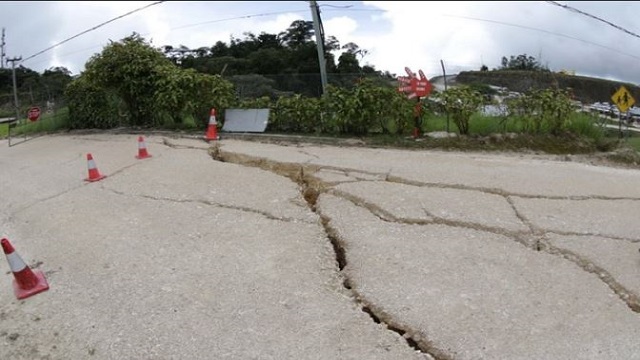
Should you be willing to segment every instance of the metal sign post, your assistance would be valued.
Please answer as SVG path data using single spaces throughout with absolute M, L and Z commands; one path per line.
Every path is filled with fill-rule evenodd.
M 0 124 L 7 124 L 8 128 L 8 146 L 11 146 L 11 129 L 16 126 L 17 119 L 15 118 L 0 118 Z
M 611 97 L 612 101 L 617 107 L 619 111 L 619 119 L 618 117 L 619 125 L 619 137 L 621 138 L 625 137 L 622 131 L 622 113 L 626 112 L 635 104 L 635 100 L 628 90 L 622 85 Z

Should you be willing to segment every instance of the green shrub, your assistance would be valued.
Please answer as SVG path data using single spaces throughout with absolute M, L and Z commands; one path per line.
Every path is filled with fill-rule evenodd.
M 118 109 L 120 103 L 118 97 L 112 92 L 108 91 L 92 82 L 83 75 L 72 81 L 66 88 L 65 94 L 69 112 L 69 127 L 72 129 L 85 129 L 89 128 L 106 129 L 115 127 L 120 125 Z
M 510 117 L 518 120 L 521 124 L 521 129 L 525 132 L 539 134 L 544 133 L 559 134 L 566 129 L 570 124 L 574 109 L 568 91 L 564 90 L 550 88 L 541 90 L 532 90 L 526 93 L 522 96 L 511 100 L 507 102 Z
M 456 87 L 450 88 L 443 92 L 435 95 L 435 98 L 438 99 L 445 112 L 448 113 L 452 120 L 459 130 L 459 133 L 464 135 L 469 134 L 470 119 L 480 108 L 483 102 L 483 98 L 481 94 L 467 86 Z
M 394 88 L 375 84 L 371 79 L 361 79 L 353 89 L 340 88 L 329 86 L 327 92 L 323 96 L 322 103 L 327 115 L 323 128 L 331 132 L 355 135 L 365 135 L 371 132 L 376 132 L 402 134 L 410 130 L 413 126 L 413 109 L 415 105 L 415 100 L 409 100 Z
M 298 94 L 291 97 L 283 97 L 279 98 L 274 107 L 274 113 L 268 126 L 270 131 L 276 131 L 302 133 L 306 133 L 321 132 L 320 111 L 320 100 L 316 98 L 308 98 Z

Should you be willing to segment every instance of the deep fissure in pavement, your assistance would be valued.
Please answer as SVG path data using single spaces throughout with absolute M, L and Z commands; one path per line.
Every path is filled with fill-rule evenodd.
M 321 217 L 321 222 L 328 238 L 329 239 L 334 251 L 339 270 L 343 271 L 347 263 L 345 251 L 343 246 L 339 242 L 338 238 L 331 233 L 327 232 L 329 220 L 325 217 Z M 343 286 L 351 291 L 352 288 L 349 281 L 345 279 Z
M 344 270 L 347 265 L 346 252 L 342 242 L 337 234 L 329 225 L 329 219 L 318 214 L 327 237 L 333 248 L 339 272 L 343 278 L 342 286 L 351 293 L 354 300 L 363 312 L 367 314 L 375 323 L 384 324 L 387 329 L 394 332 L 404 339 L 410 347 L 417 351 L 430 356 L 435 360 L 449 360 L 450 358 L 441 351 L 433 348 L 427 341 L 419 342 L 413 338 L 408 331 L 390 321 L 388 317 L 383 317 L 374 311 L 372 306 L 367 304 L 355 290 Z M 234 163 L 246 166 L 254 166 L 286 177 L 298 184 L 302 195 L 311 211 L 317 214 L 316 209 L 316 203 L 319 196 L 324 190 L 325 186 L 322 182 L 315 178 L 305 175 L 304 166 L 279 164 L 261 159 L 252 159 L 247 163 L 243 161 L 229 161 L 216 146 L 208 151 L 213 159 L 217 161 Z
M 301 191 L 311 210 L 315 212 L 315 204 L 320 193 L 329 192 L 368 210 L 382 221 L 424 225 L 433 224 L 442 224 L 451 226 L 466 227 L 507 236 L 535 251 L 543 251 L 563 258 L 574 263 L 584 270 L 597 276 L 634 312 L 640 312 L 640 300 L 638 296 L 627 290 L 607 272 L 590 261 L 563 249 L 555 248 L 540 239 L 546 233 L 556 233 L 537 228 L 518 211 L 511 197 L 538 199 L 587 200 L 591 199 L 612 200 L 627 200 L 627 198 L 618 198 L 598 196 L 541 196 L 522 194 L 511 194 L 498 189 L 476 188 L 459 185 L 439 184 L 430 184 L 404 179 L 387 174 L 385 178 L 386 182 L 425 187 L 448 188 L 478 191 L 503 196 L 511 206 L 516 215 L 529 229 L 528 234 L 497 229 L 475 224 L 470 224 L 431 217 L 435 220 L 415 220 L 399 219 L 374 204 L 370 204 L 363 200 L 335 190 L 330 191 L 331 185 L 305 173 L 313 174 L 322 169 L 341 171 L 346 174 L 349 170 L 328 166 L 288 164 L 246 155 L 223 153 L 217 145 L 209 152 L 215 160 L 256 167 L 287 177 L 301 186 Z M 449 359 L 448 355 L 434 348 L 427 342 L 414 339 L 401 327 L 392 325 L 393 321 L 377 312 L 361 298 L 344 272 L 347 263 L 346 252 L 339 238 L 331 228 L 328 219 L 321 216 L 323 226 L 336 255 L 336 261 L 344 279 L 343 286 L 351 292 L 363 311 L 369 315 L 374 322 L 383 322 L 388 329 L 397 333 L 407 340 L 409 345 L 437 359 Z M 620 239 L 634 242 L 635 239 Z

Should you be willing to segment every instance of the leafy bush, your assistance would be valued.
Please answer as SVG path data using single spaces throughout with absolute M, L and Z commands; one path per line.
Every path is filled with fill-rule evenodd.
M 190 127 L 205 127 L 208 121 L 208 114 L 212 107 L 220 110 L 230 107 L 235 101 L 233 84 L 216 75 L 203 74 L 191 69 L 185 70 L 176 66 L 158 50 L 153 48 L 138 35 L 134 35 L 106 46 L 101 53 L 94 56 L 86 64 L 87 71 L 81 76 L 82 82 L 74 81 L 71 85 L 72 93 L 75 97 L 74 104 L 70 106 L 73 126 L 109 128 L 115 125 L 113 121 L 107 120 L 113 112 L 120 115 L 123 124 L 135 126 Z M 89 95 L 99 98 L 101 93 L 119 99 L 117 106 L 112 100 L 100 105 Z M 104 116 L 93 119 L 101 124 L 86 121 L 94 114 L 85 112 L 100 106 Z M 80 89 L 86 89 L 87 94 L 82 94 Z M 220 122 L 225 119 L 220 115 Z
M 460 133 L 465 135 L 469 133 L 469 125 L 472 114 L 473 116 L 479 109 L 483 102 L 483 95 L 467 86 L 461 86 L 459 87 L 450 88 L 443 92 L 435 95 L 435 96 L 439 101 L 444 110 L 450 115 L 453 122 L 458 128 Z
M 320 117 L 320 100 L 316 98 L 308 98 L 298 94 L 291 97 L 282 97 L 277 100 L 274 109 L 274 113 L 269 124 L 269 130 L 277 131 L 303 133 L 322 132 Z
M 574 111 L 568 91 L 557 89 L 549 88 L 542 90 L 532 90 L 520 97 L 511 100 L 507 102 L 510 115 L 520 122 L 521 122 L 523 131 L 531 133 L 539 133 L 548 132 L 557 135 L 567 128 L 570 123 L 571 117 Z
M 358 135 L 365 135 L 377 129 L 383 133 L 392 133 L 401 134 L 412 127 L 414 103 L 391 87 L 379 86 L 369 79 L 362 79 L 352 90 L 329 86 L 327 92 L 323 97 L 323 108 L 327 111 L 328 117 L 324 127 L 333 132 Z
M 271 99 L 267 96 L 251 99 L 244 99 L 239 102 L 238 107 L 242 109 L 263 109 L 272 107 L 272 103 Z
M 116 95 L 95 84 L 89 80 L 83 75 L 70 83 L 66 88 L 65 94 L 69 110 L 69 125 L 70 129 L 91 128 L 105 129 L 115 127 L 119 125 L 119 116 L 118 112 L 119 100 Z

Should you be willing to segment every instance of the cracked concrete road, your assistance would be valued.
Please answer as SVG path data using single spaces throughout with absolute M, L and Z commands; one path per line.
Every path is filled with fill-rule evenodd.
M 4 278 L 0 300 L 0 359 L 177 359 L 640 359 L 639 255 L 640 223 L 633 220 L 640 207 L 640 172 L 516 155 L 497 155 L 273 144 L 230 140 L 219 141 L 212 147 L 200 140 L 147 137 L 151 159 L 135 160 L 136 135 L 61 136 L 40 137 L 10 148 L 0 140 L 1 229 L 26 261 L 46 273 L 52 289 L 20 302 L 14 299 L 8 265 L 0 265 Z M 85 183 L 87 151 L 92 153 L 106 180 Z

